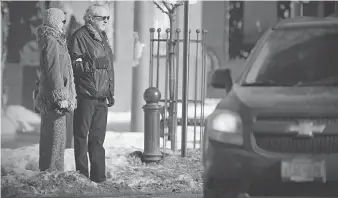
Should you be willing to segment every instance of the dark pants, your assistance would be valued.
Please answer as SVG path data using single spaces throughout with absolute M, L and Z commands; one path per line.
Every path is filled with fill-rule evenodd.
M 95 182 L 101 182 L 106 180 L 105 169 L 105 150 L 103 144 L 105 139 L 107 122 L 107 118 L 108 108 L 106 100 L 96 100 L 80 98 L 78 100 L 77 108 L 74 112 L 74 144 L 75 158 L 76 170 L 89 178 L 88 164 L 87 151 L 89 154 L 89 160 L 91 165 L 90 172 L 90 179 Z
M 66 148 L 69 149 L 67 148 L 72 148 L 74 147 L 73 134 L 73 117 L 74 113 L 72 112 L 71 112 L 66 115 Z

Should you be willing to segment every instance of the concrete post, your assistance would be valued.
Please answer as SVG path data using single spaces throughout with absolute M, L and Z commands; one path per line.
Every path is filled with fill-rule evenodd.
M 302 16 L 302 7 L 301 3 L 296 1 L 292 1 L 291 4 L 291 18 L 299 16 Z
M 144 43 L 145 45 L 142 56 L 140 59 L 139 64 L 135 67 L 133 67 L 132 74 L 133 72 L 132 81 L 132 92 L 131 115 L 131 132 L 139 132 L 144 130 L 143 121 L 142 105 L 143 105 L 142 95 L 145 89 L 147 89 L 149 80 L 148 81 L 149 71 L 149 51 L 150 39 L 149 30 L 152 25 L 152 2 L 146 1 L 135 1 L 134 10 L 134 31 L 137 32 L 141 43 Z
M 324 5 L 325 7 L 324 3 L 326 2 L 322 1 L 318 1 L 318 8 L 317 6 L 318 12 L 318 16 L 321 17 L 325 17 L 325 9 Z
M 143 97 L 147 104 L 143 106 L 144 114 L 144 151 L 142 155 L 142 161 L 147 163 L 152 162 L 156 162 L 161 160 L 162 155 L 160 151 L 160 113 L 161 107 L 158 103 L 161 98 L 161 94 L 158 89 L 154 87 L 149 87 L 151 88 L 146 89 Z

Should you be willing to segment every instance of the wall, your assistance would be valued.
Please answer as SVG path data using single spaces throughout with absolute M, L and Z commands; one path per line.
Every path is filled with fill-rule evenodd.
M 263 32 L 273 25 L 277 22 L 277 2 L 275 1 L 245 1 L 244 8 L 244 43 L 249 44 L 254 44 L 259 39 Z
M 229 46 L 228 37 L 228 17 L 227 19 L 228 12 L 228 8 L 229 2 L 225 1 L 204 1 L 202 9 L 203 11 L 202 24 L 202 28 L 208 31 L 207 42 L 207 48 L 209 56 L 213 56 L 212 60 L 208 63 L 211 64 L 210 68 L 207 74 L 209 82 L 211 79 L 212 72 L 216 69 L 220 67 L 229 67 L 228 62 L 227 64 L 228 58 L 228 50 Z M 224 91 L 219 89 L 215 89 L 208 85 L 207 90 L 207 96 L 212 98 L 216 98 L 220 97 L 224 95 Z
M 116 1 L 116 22 L 115 27 L 116 37 L 116 52 L 115 75 L 116 86 L 115 84 L 116 106 L 112 107 L 116 111 L 130 111 L 131 105 L 131 99 L 132 77 L 132 56 L 134 41 L 133 35 L 134 27 L 134 15 L 133 17 L 134 9 L 134 2 L 130 1 Z
M 226 29 L 228 25 L 228 21 L 226 17 L 228 10 L 228 2 L 224 1 L 204 1 L 202 9 L 203 13 L 202 24 L 202 28 L 208 30 L 208 36 L 207 45 L 216 55 L 219 59 L 220 65 L 224 65 L 225 61 L 228 59 L 227 54 L 228 43 L 227 42 L 228 32 Z

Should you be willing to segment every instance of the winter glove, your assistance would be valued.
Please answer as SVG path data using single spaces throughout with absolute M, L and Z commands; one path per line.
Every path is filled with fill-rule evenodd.
M 59 107 L 62 108 L 67 108 L 68 106 L 68 101 L 66 100 L 61 101 L 59 103 Z
M 115 100 L 112 96 L 112 98 L 107 98 L 107 103 L 108 107 L 110 107 L 114 106 L 115 102 Z
M 70 111 L 68 109 L 69 105 L 67 100 L 62 100 L 64 101 L 59 101 L 58 103 L 53 106 L 54 111 L 59 115 L 64 115 Z

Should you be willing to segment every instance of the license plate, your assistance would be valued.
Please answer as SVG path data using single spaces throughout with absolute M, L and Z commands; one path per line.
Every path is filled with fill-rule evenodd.
M 283 180 L 298 182 L 303 182 L 320 181 L 325 182 L 326 180 L 326 172 L 325 161 L 303 160 L 293 160 L 291 161 L 283 161 L 281 165 L 281 175 Z

